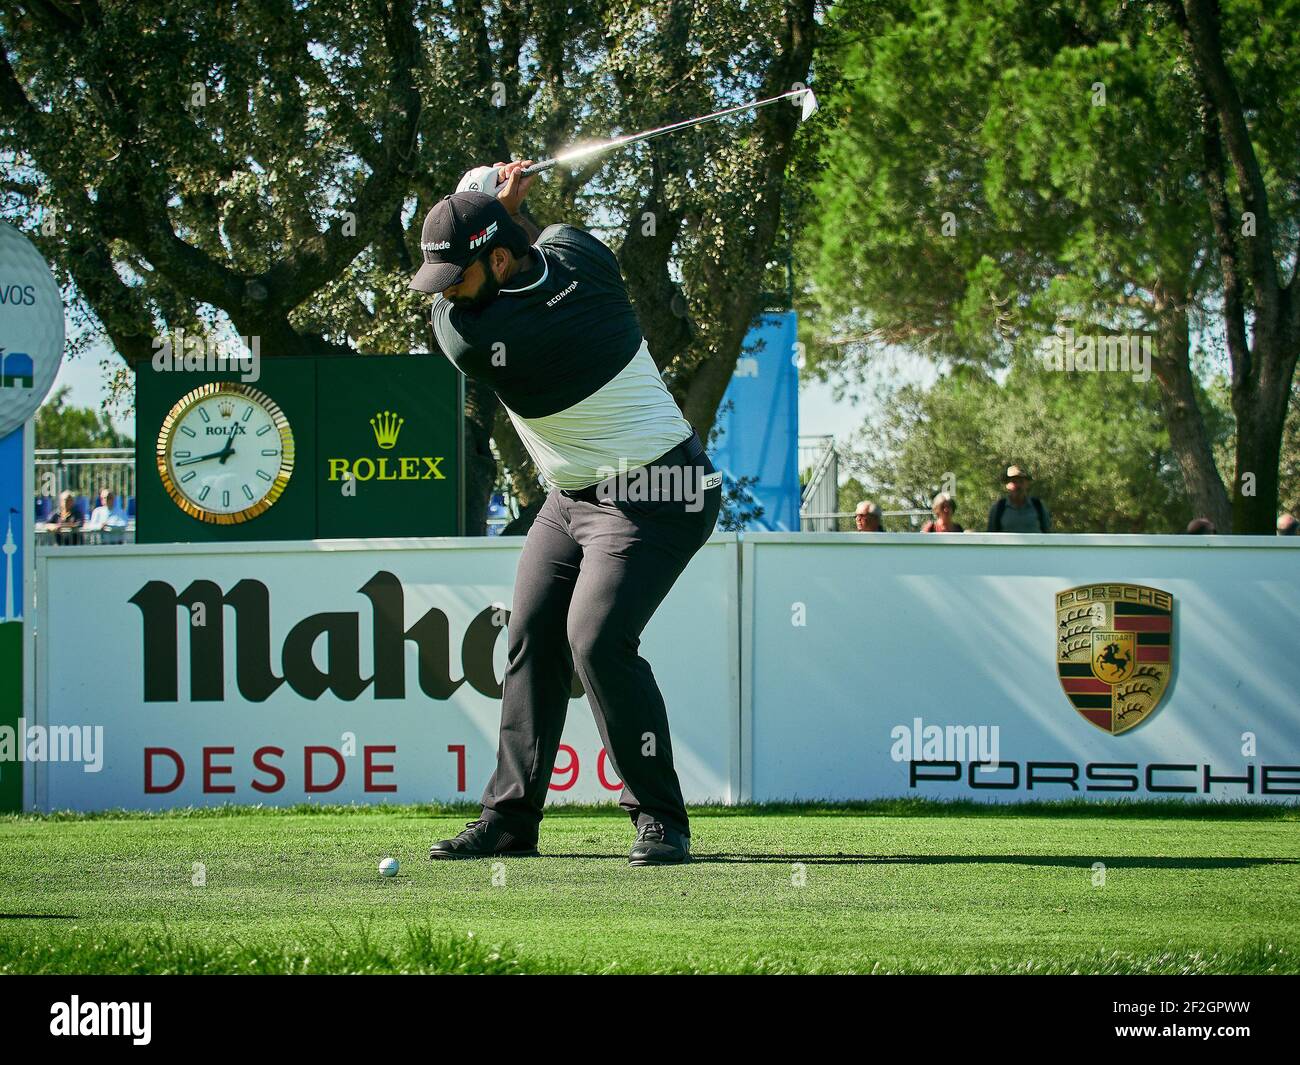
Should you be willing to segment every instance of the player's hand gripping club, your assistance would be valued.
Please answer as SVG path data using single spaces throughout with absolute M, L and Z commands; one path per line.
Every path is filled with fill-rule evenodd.
M 518 214 L 531 186 L 536 179 L 536 175 L 526 175 L 522 173 L 523 169 L 532 164 L 532 160 L 493 164 L 497 172 L 498 184 L 495 194 L 512 217 Z
M 499 162 L 489 166 L 481 166 L 468 171 L 459 182 L 456 191 L 480 191 L 497 197 L 512 216 L 517 215 L 536 176 L 523 174 L 524 168 L 533 164 L 532 159 L 507 163 Z

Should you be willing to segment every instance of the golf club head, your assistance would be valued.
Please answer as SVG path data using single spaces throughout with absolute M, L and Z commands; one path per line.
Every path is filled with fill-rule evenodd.
M 811 89 L 806 89 L 803 94 L 801 121 L 805 121 L 817 112 L 819 106 L 815 95 Z

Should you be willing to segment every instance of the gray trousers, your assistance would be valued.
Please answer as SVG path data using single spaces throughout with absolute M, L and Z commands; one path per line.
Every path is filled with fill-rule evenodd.
M 519 838 L 536 839 L 565 721 L 575 670 L 586 692 L 612 768 L 624 785 L 619 803 L 637 825 L 655 820 L 688 834 L 688 818 L 674 763 L 665 704 L 649 663 L 638 653 L 642 631 L 689 561 L 713 531 L 721 501 L 720 481 L 696 434 L 642 470 L 577 492 L 551 491 L 528 534 L 517 569 L 508 639 L 497 766 L 482 798 L 483 818 L 500 822 Z M 644 499 L 646 483 L 659 483 L 658 498 Z

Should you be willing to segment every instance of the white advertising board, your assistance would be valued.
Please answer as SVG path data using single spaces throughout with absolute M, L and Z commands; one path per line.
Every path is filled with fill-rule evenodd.
M 40 623 L 36 726 L 63 728 L 64 755 L 75 740 L 92 749 L 95 726 L 102 726 L 102 756 L 95 767 L 85 757 L 34 762 L 32 805 L 38 809 L 142 809 L 208 805 L 477 800 L 494 767 L 506 651 L 505 620 L 522 538 L 49 548 L 39 556 Z M 669 708 L 676 764 L 688 802 L 735 801 L 738 784 L 735 537 L 718 535 L 697 554 L 643 635 L 642 652 L 654 669 Z M 571 702 L 549 801 L 618 801 L 618 775 L 606 757 L 584 695 Z
M 689 567 L 646 631 L 642 646 L 668 701 L 679 772 L 688 801 L 848 800 L 898 796 L 1014 802 L 1063 798 L 1300 800 L 1300 542 L 1265 538 L 814 534 L 716 534 Z M 50 639 L 38 639 L 36 725 L 103 727 L 103 757 L 96 773 L 72 758 L 34 763 L 26 779 L 30 806 L 39 809 L 155 808 L 213 804 L 477 799 L 494 763 L 506 640 L 500 629 L 521 541 L 428 540 L 50 549 L 39 551 L 38 616 Z M 574 697 L 550 801 L 615 801 L 619 788 L 582 697 Z
M 1300 793 L 1300 542 L 1284 538 L 1090 535 L 755 534 L 744 537 L 742 556 L 742 800 L 841 800 L 904 796 L 1008 802 L 1070 798 L 1207 798 L 1297 802 Z

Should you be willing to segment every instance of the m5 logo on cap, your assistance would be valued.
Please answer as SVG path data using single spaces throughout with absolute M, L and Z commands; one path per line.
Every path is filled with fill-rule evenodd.
M 471 236 L 469 243 L 469 248 L 473 249 L 482 245 L 496 233 L 498 226 L 497 222 L 493 222 L 478 234 Z

